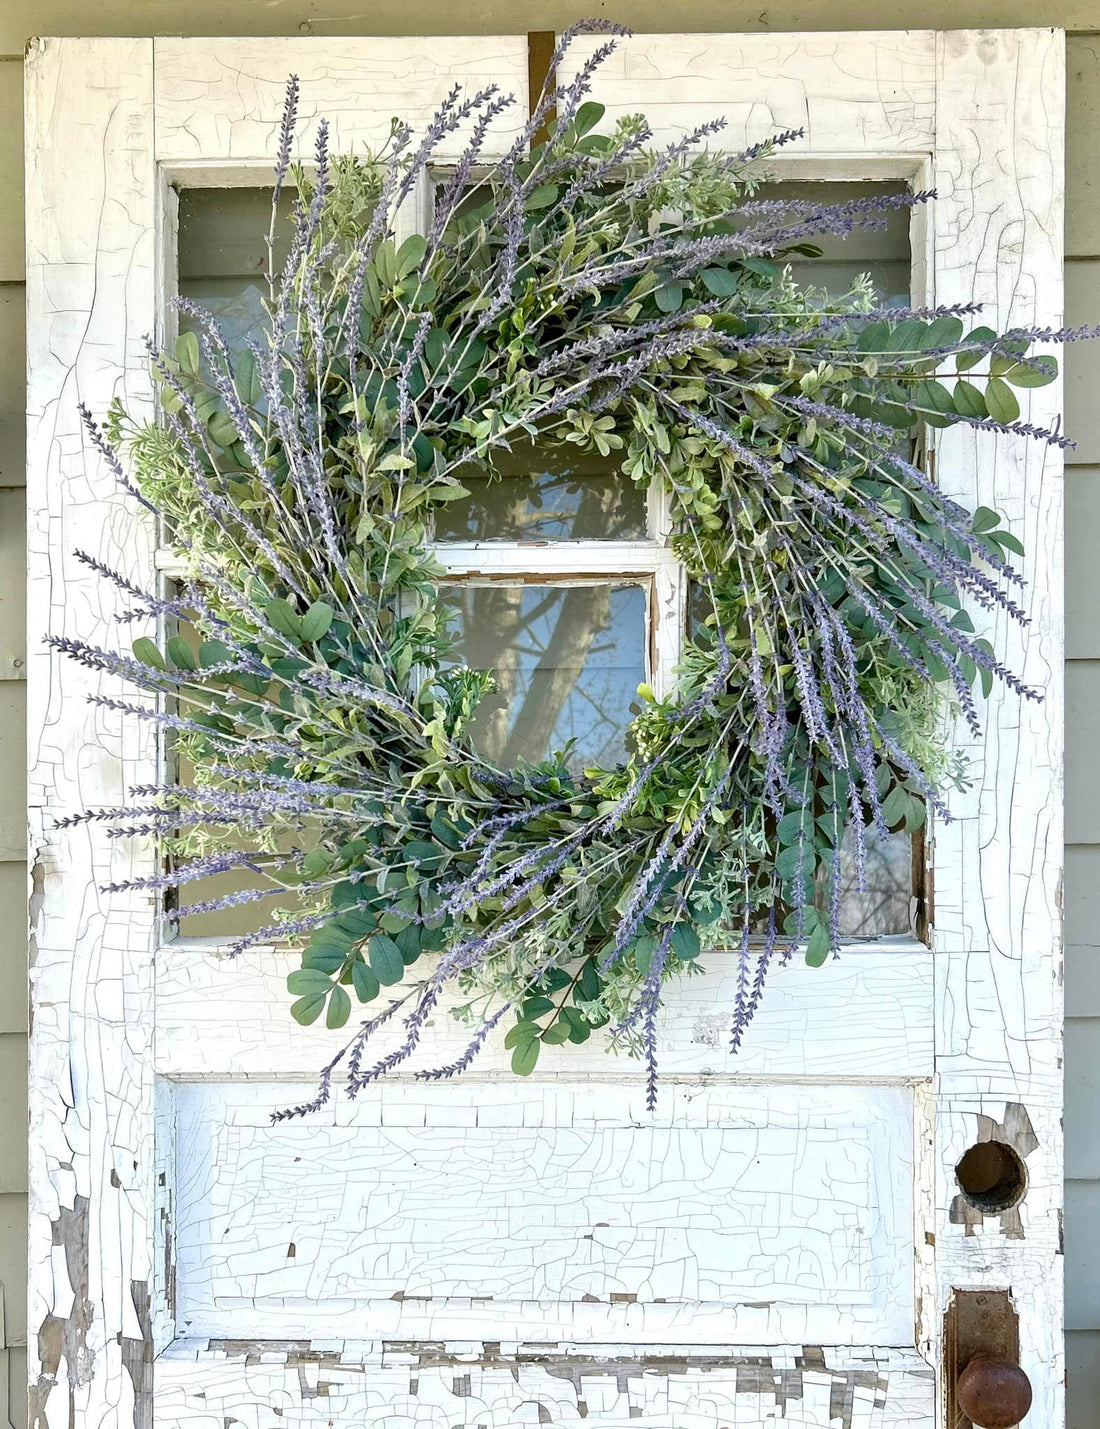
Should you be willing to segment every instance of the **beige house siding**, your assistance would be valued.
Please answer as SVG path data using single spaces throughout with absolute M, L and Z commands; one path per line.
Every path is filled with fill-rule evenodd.
M 192 34 L 496 33 L 563 27 L 579 15 L 600 12 L 645 30 L 779 30 L 883 28 L 882 0 L 790 0 L 766 7 L 756 0 L 624 0 L 596 5 L 490 0 L 459 8 L 432 0 L 413 7 L 393 1 L 330 0 L 317 19 L 317 0 L 192 0 L 185 10 L 167 0 L 100 0 L 90 17 L 86 0 L 0 0 L 0 1426 L 7 1387 L 8 1416 L 17 1429 L 25 1423 L 26 998 L 24 929 L 28 894 L 23 851 L 24 803 L 23 420 L 22 49 L 29 35 L 178 33 L 181 17 Z M 1100 349 L 1100 344 L 1067 355 L 1066 427 L 1079 444 L 1067 469 L 1067 813 L 1066 1241 L 1070 1429 L 1094 1429 L 1100 1421 L 1100 1185 L 1100 420 Z M 1068 29 L 1066 308 L 1069 322 L 1100 322 L 1100 19 L 1095 0 L 966 0 L 948 7 L 938 0 L 898 0 L 888 9 L 894 27 L 1058 25 Z

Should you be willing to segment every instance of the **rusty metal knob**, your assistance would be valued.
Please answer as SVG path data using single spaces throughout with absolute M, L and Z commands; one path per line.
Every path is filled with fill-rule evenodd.
M 978 1355 L 970 1360 L 957 1380 L 956 1397 L 958 1406 L 978 1429 L 1012 1429 L 1028 1414 L 1032 1401 L 1032 1389 L 1027 1375 L 1019 1365 L 994 1356 Z

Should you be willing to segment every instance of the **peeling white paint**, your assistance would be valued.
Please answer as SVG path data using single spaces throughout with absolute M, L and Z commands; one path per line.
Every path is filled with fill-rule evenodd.
M 270 1125 L 270 1113 L 299 1094 L 294 1087 L 190 1085 L 178 1088 L 176 1256 L 180 1322 L 188 1334 L 232 1337 L 246 1316 L 255 1336 L 354 1335 L 391 1339 L 512 1337 L 521 1326 L 528 1338 L 706 1344 L 722 1338 L 751 1343 L 903 1343 L 912 1341 L 912 1096 L 908 1087 L 666 1087 L 657 1116 L 647 1114 L 641 1088 L 558 1084 L 474 1084 L 464 1087 L 407 1084 L 372 1090 L 306 1121 Z
M 1035 1404 L 1026 1425 L 1054 1429 L 1062 1420 L 1060 1247 L 1061 473 L 1057 452 L 956 430 L 936 438 L 937 476 L 950 493 L 1003 510 L 1026 545 L 1031 627 L 989 631 L 1000 657 L 1046 694 L 1042 706 L 996 691 L 956 822 L 934 830 L 934 950 L 896 944 L 850 954 L 836 968 L 782 973 L 736 1065 L 724 1053 L 729 971 L 720 963 L 672 997 L 662 1032 L 666 1100 L 655 1122 L 638 1110 L 636 1070 L 579 1048 L 524 1086 L 503 1079 L 499 1055 L 487 1054 L 481 1080 L 428 1091 L 399 1082 L 306 1126 L 265 1131 L 265 1111 L 319 1064 L 324 1032 L 290 1027 L 279 953 L 225 967 L 208 944 L 156 948 L 156 913 L 147 898 L 98 894 L 98 885 L 151 869 L 153 849 L 105 841 L 93 826 L 57 833 L 51 821 L 154 778 L 158 754 L 147 730 L 85 704 L 98 680 L 43 650 L 46 631 L 117 644 L 111 591 L 71 559 L 78 544 L 143 583 L 155 581 L 154 534 L 83 447 L 76 403 L 101 411 L 118 391 L 139 414 L 150 400 L 141 337 L 162 317 L 171 244 L 167 182 L 263 182 L 287 72 L 301 73 L 307 102 L 334 118 L 336 145 L 382 136 L 392 113 L 425 114 L 456 78 L 524 91 L 524 38 L 483 39 L 45 40 L 28 55 L 29 671 L 32 847 L 37 874 L 31 1151 L 31 1384 L 37 1426 L 377 1426 L 571 1423 L 712 1429 L 779 1423 L 847 1429 L 931 1429 L 941 1320 L 952 1286 L 1012 1288 Z M 805 123 L 808 141 L 785 173 L 908 178 L 940 189 L 934 213 L 914 220 L 915 281 L 942 303 L 981 298 L 991 325 L 1058 320 L 1061 307 L 1062 43 L 1051 31 L 642 37 L 629 41 L 599 83 L 612 112 L 646 109 L 663 139 L 724 111 L 732 148 Z M 1026 1118 L 1028 1191 L 1014 1218 L 958 1214 L 953 1165 L 993 1128 L 1020 1138 Z M 1021 394 L 1027 420 L 1048 424 L 1059 404 L 1059 385 Z

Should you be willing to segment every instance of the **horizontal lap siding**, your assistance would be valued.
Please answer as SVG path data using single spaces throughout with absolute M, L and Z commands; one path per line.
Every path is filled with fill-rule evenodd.
M 26 1333 L 26 936 L 27 882 L 25 861 L 25 627 L 24 480 L 25 435 L 22 64 L 15 60 L 0 60 L 0 1422 L 4 1405 L 15 1429 L 25 1423 Z
M 336 0 L 312 26 L 299 0 L 195 0 L 185 16 L 167 0 L 103 0 L 91 18 L 84 0 L 5 0 L 0 13 L 0 101 L 0 1423 L 5 1392 L 15 1429 L 25 1423 L 25 993 L 23 928 L 26 904 L 25 868 L 22 863 L 23 777 L 22 595 L 23 377 L 22 111 L 20 53 L 30 34 L 130 34 L 180 31 L 181 20 L 196 34 L 362 33 L 364 22 L 359 0 Z M 1093 1231 L 1100 1213 L 1100 771 L 1100 426 L 1095 417 L 1100 388 L 1099 346 L 1067 354 L 1067 429 L 1080 443 L 1067 468 L 1067 761 L 1068 771 L 1066 903 L 1067 923 L 1067 1244 L 1069 1429 L 1093 1429 L 1100 1400 L 1100 1240 Z M 1067 319 L 1073 323 L 1100 320 L 1100 41 L 1084 32 L 1068 37 L 1067 198 Z M 815 7 L 749 4 L 733 0 L 623 0 L 614 17 L 643 30 L 880 29 L 884 18 L 879 0 L 830 0 Z M 369 26 L 377 33 L 472 31 L 495 33 L 562 27 L 592 6 L 488 0 L 472 13 L 431 2 L 412 15 L 406 5 L 384 0 L 371 11 Z M 1096 28 L 1095 0 L 972 0 L 953 9 L 950 23 L 962 27 L 1052 24 L 1082 31 Z M 932 28 L 945 18 L 933 0 L 904 0 L 890 11 L 894 27 Z
M 1100 1392 L 1100 1240 L 1094 1232 L 1100 1208 L 1100 668 L 1100 427 L 1096 405 L 1100 392 L 1100 343 L 1071 349 L 1066 355 L 1066 429 L 1079 445 L 1068 457 L 1066 473 L 1067 775 L 1065 908 L 1066 918 L 1066 1245 L 1068 1429 L 1095 1429 Z M 1066 319 L 1071 324 L 1100 323 L 1100 38 L 1093 36 L 1069 37 L 1067 51 Z

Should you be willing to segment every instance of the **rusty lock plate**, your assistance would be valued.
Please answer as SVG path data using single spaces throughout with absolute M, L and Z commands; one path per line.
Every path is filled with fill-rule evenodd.
M 1018 1318 L 1007 1290 L 955 1291 L 945 1316 L 943 1364 L 946 1422 L 953 1429 L 1012 1429 L 1027 1413 L 1031 1403 L 1031 1387 L 1025 1372 L 1019 1366 Z

